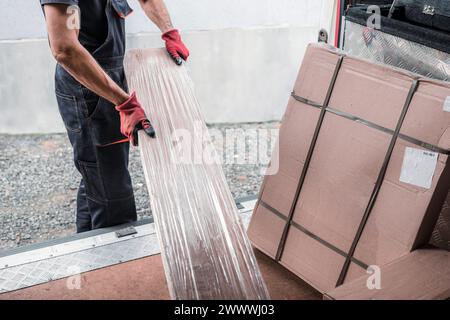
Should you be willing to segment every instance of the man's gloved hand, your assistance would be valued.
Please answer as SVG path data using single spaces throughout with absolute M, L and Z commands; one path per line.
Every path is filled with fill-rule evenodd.
M 166 48 L 169 53 L 177 65 L 181 65 L 183 60 L 187 61 L 189 55 L 189 51 L 184 44 L 181 39 L 181 37 L 177 29 L 173 29 L 166 32 L 162 35 L 162 39 L 166 42 Z
M 139 130 L 144 130 L 150 137 L 155 138 L 155 131 L 150 122 L 147 118 L 143 109 L 137 99 L 134 91 L 128 100 L 118 106 L 116 106 L 116 110 L 120 112 L 121 129 L 121 133 L 128 137 L 133 146 L 138 146 L 138 134 L 137 134 Z

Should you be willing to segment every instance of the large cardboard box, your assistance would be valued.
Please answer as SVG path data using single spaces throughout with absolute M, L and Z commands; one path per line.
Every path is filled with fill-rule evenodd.
M 376 270 L 369 279 L 364 276 L 349 283 L 334 289 L 324 295 L 324 299 L 329 300 L 446 300 L 450 298 L 450 252 L 445 250 L 433 249 L 420 249 L 405 256 Z
M 280 129 L 279 148 L 280 169 L 276 175 L 266 176 L 249 230 L 250 237 L 254 245 L 308 282 L 321 292 L 325 292 L 339 285 L 364 275 L 369 265 L 383 265 L 409 253 L 428 241 L 449 189 L 450 181 L 450 167 L 448 157 L 450 145 L 450 84 L 421 78 L 411 73 L 346 56 L 326 46 L 310 45 L 306 54 Z

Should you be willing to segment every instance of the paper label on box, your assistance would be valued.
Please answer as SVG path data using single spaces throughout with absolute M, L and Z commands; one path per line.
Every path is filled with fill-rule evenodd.
M 448 96 L 445 101 L 444 104 L 443 110 L 447 112 L 450 112 L 450 96 Z
M 401 172 L 400 181 L 406 183 L 420 187 L 430 189 L 432 185 L 433 177 L 436 169 L 438 157 L 438 153 L 433 152 L 414 148 L 406 147 L 405 153 Z

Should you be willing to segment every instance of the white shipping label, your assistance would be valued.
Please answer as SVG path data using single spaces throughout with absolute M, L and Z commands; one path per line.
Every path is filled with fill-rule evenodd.
M 400 181 L 406 183 L 428 189 L 430 189 L 432 185 L 433 178 L 436 168 L 438 157 L 438 153 L 433 152 L 414 148 L 407 147 L 405 150 L 405 153 L 401 172 Z
M 448 96 L 445 101 L 444 104 L 443 110 L 447 112 L 450 112 L 450 96 Z

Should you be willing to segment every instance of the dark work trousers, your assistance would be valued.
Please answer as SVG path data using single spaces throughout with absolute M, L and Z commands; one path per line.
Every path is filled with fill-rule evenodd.
M 118 113 L 112 104 L 89 91 L 77 83 L 62 67 L 58 66 L 57 73 L 56 95 L 60 112 L 68 132 L 69 139 L 72 145 L 75 165 L 82 177 L 78 193 L 77 204 L 77 231 L 82 232 L 129 222 L 136 220 L 135 200 L 128 168 L 129 142 L 115 143 L 124 139 L 120 132 L 120 122 Z M 123 67 L 109 68 L 102 66 L 112 79 L 125 88 L 123 73 Z
M 61 66 L 57 64 L 55 80 L 56 94 L 59 110 L 65 125 L 72 146 L 75 165 L 82 177 L 78 191 L 76 224 L 78 233 L 96 229 L 136 221 L 137 217 L 133 189 L 128 169 L 129 153 L 129 142 L 122 142 L 125 138 L 120 132 L 120 120 L 119 115 L 112 104 L 89 90 L 79 83 Z M 108 21 L 108 35 L 103 44 L 91 53 L 96 60 L 109 76 L 123 89 L 127 91 L 123 65 L 123 58 L 125 50 L 125 29 L 123 17 L 127 15 L 130 11 L 126 1 L 120 0 L 108 0 L 105 10 Z

